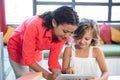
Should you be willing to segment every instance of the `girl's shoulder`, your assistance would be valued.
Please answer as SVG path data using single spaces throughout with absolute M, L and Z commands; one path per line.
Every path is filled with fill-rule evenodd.
M 99 51 L 100 50 L 101 51 L 100 47 L 96 46 L 92 46 L 93 50 L 98 50 Z
M 97 56 L 95 57 L 102 55 L 103 55 L 103 51 L 101 50 L 102 49 L 97 46 L 93 46 L 93 50 L 94 56 Z
M 67 46 L 66 48 L 65 46 L 65 51 L 71 51 L 72 50 L 72 46 Z
M 67 46 L 66 48 L 65 46 L 64 53 L 64 54 L 71 55 L 72 51 L 72 47 L 71 46 Z

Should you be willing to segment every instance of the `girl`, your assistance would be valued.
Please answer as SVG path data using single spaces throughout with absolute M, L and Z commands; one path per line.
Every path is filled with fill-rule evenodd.
M 58 60 L 61 50 L 63 46 L 67 41 L 69 38 L 69 37 L 74 31 L 77 27 L 78 23 L 79 22 L 77 13 L 71 7 L 65 6 L 63 6 L 57 9 L 52 12 L 48 12 L 38 16 L 34 16 L 26 20 L 14 31 L 9 39 L 8 44 L 8 50 L 10 61 L 11 64 L 15 73 L 16 78 L 17 78 L 29 72 L 29 69 L 31 69 L 37 72 L 42 72 L 43 77 L 47 79 L 48 80 L 53 80 L 61 73 L 60 66 Z M 49 69 L 51 72 L 46 71 L 42 66 L 38 64 L 42 59 L 42 50 L 50 50 L 49 58 L 48 59 Z
M 104 55 L 100 48 L 97 47 L 97 46 L 99 39 L 99 35 L 98 26 L 96 22 L 94 20 L 88 19 L 83 18 L 83 20 L 82 18 L 79 24 L 79 26 L 75 31 L 73 35 L 73 39 L 74 39 L 71 44 L 70 46 L 66 47 L 63 55 L 62 72 L 65 74 L 73 74 L 90 75 L 94 75 L 99 76 L 98 71 L 99 70 L 97 65 L 99 65 L 100 71 L 101 69 L 102 74 L 101 76 L 97 78 L 92 78 L 88 80 L 107 80 L 108 78 L 108 70 L 105 60 Z

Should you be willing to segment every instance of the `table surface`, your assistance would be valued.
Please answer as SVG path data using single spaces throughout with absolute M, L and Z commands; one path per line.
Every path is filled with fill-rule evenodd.
M 109 76 L 109 79 L 107 80 L 120 80 L 120 76 Z

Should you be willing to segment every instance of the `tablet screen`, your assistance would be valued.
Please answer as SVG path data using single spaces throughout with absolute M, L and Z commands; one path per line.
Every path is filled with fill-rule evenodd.
M 61 74 L 54 80 L 84 80 L 89 78 L 98 77 L 95 75 L 85 75 L 73 74 Z

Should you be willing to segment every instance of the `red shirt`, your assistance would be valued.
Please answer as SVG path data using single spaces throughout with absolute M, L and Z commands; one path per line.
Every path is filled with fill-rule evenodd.
M 52 29 L 48 30 L 47 29 L 47 28 L 42 26 L 43 21 L 44 21 L 43 19 L 38 17 L 39 16 L 35 16 L 31 18 L 30 18 L 23 22 L 23 24 L 16 28 L 16 30 L 14 31 L 9 39 L 8 44 L 8 50 L 10 58 L 14 61 L 20 64 L 27 65 L 29 65 L 35 62 L 37 62 L 41 60 L 42 58 L 42 50 L 50 50 L 48 61 L 49 69 L 58 68 L 60 68 L 60 65 L 58 61 L 59 56 L 62 48 L 65 43 L 66 43 L 67 39 L 60 41 L 59 40 L 52 42 Z

